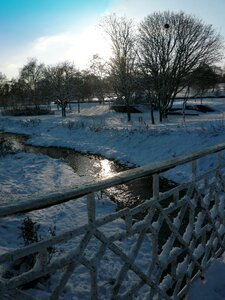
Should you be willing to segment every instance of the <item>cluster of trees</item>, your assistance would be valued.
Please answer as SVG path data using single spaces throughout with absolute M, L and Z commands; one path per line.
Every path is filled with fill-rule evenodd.
M 44 64 L 40 63 L 34 58 L 30 59 L 27 64 L 22 67 L 18 79 L 7 80 L 6 76 L 0 74 L 0 107 L 17 106 L 22 106 L 34 105 L 38 107 L 42 104 L 48 104 L 54 100 L 62 108 L 62 116 L 66 116 L 66 108 L 71 101 L 78 101 L 78 113 L 80 109 L 79 101 L 96 97 L 101 101 L 105 100 L 106 90 L 109 91 L 110 86 L 107 79 L 103 74 L 104 66 L 104 62 L 98 55 L 94 55 L 90 63 L 90 69 L 81 71 L 76 68 L 73 63 L 67 62 L 63 62 L 56 65 L 45 66 Z
M 154 123 L 153 108 L 159 111 L 160 122 L 165 117 L 172 106 L 175 98 L 179 92 L 185 89 L 189 91 L 191 86 L 201 91 L 207 87 L 214 86 L 219 79 L 218 69 L 212 66 L 223 58 L 223 41 L 221 36 L 213 29 L 211 25 L 207 25 L 197 18 L 182 12 L 176 13 L 166 11 L 154 13 L 148 16 L 136 27 L 134 25 L 132 21 L 112 15 L 105 17 L 102 23 L 102 26 L 110 38 L 112 46 L 113 56 L 110 62 L 111 72 L 114 79 L 113 85 L 118 97 L 125 99 L 125 102 L 128 107 L 128 120 L 130 120 L 129 105 L 132 95 L 136 94 L 145 98 L 146 102 L 150 105 L 152 113 L 152 123 Z
M 43 102 L 56 100 L 62 109 L 62 115 L 65 116 L 68 103 L 72 100 L 82 101 L 87 98 L 96 97 L 103 102 L 106 96 L 115 95 L 118 101 L 123 101 L 127 108 L 128 121 L 131 121 L 130 104 L 132 99 L 136 98 L 149 104 L 152 114 L 152 122 L 154 123 L 153 109 L 158 109 L 160 122 L 167 115 L 168 111 L 172 106 L 175 98 L 180 91 L 194 89 L 200 94 L 206 89 L 214 87 L 216 83 L 224 81 L 225 77 L 221 69 L 214 65 L 221 60 L 223 53 L 223 41 L 221 36 L 213 29 L 211 25 L 207 25 L 197 18 L 182 12 L 176 13 L 166 11 L 154 13 L 148 16 L 137 26 L 132 20 L 112 14 L 103 18 L 100 25 L 110 39 L 112 51 L 112 57 L 105 63 L 98 55 L 94 55 L 89 68 L 82 71 L 77 70 L 74 65 L 68 62 L 61 63 L 54 66 L 46 66 L 38 63 L 36 59 L 32 59 L 21 69 L 19 78 L 10 82 L 1 74 L 0 79 L 0 95 L 1 105 L 11 102 L 20 103 L 28 102 L 37 105 Z

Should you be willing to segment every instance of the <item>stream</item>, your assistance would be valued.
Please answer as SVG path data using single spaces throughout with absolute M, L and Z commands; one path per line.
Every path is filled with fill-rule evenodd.
M 71 149 L 60 147 L 49 147 L 35 146 L 27 144 L 28 137 L 24 135 L 0 132 L 0 140 L 3 139 L 13 145 L 13 149 L 30 153 L 40 153 L 55 159 L 63 159 L 74 171 L 74 172 L 80 176 L 89 176 L 95 179 L 102 179 L 122 171 L 128 170 L 129 167 L 118 163 L 113 160 L 105 158 L 105 157 L 98 155 L 83 153 Z M 147 176 L 129 183 L 116 186 L 108 189 L 104 191 L 110 199 L 117 203 L 119 209 L 126 207 L 132 207 L 146 199 L 149 199 L 152 195 L 152 180 L 151 176 Z M 165 191 L 176 185 L 174 183 L 169 181 L 164 178 L 160 178 L 160 188 Z

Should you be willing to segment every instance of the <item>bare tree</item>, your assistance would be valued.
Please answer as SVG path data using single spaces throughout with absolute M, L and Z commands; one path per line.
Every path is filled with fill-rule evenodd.
M 82 70 L 79 72 L 77 72 L 76 77 L 76 83 L 77 89 L 76 93 L 77 99 L 77 103 L 78 113 L 80 113 L 80 101 L 84 102 L 86 100 L 92 98 L 94 91 L 93 84 L 94 86 L 93 81 L 94 81 L 93 74 L 90 73 L 89 70 Z
M 23 66 L 23 67 L 20 71 L 19 82 L 23 85 L 24 89 L 24 92 L 30 103 L 37 105 L 40 100 L 39 98 L 38 100 L 38 86 L 39 80 L 40 82 L 43 77 L 44 65 L 42 64 L 38 64 L 36 58 L 33 58 L 29 60 L 27 64 Z
M 18 80 L 16 79 L 12 79 L 10 82 L 10 105 L 14 107 L 24 105 L 26 105 L 28 101 L 27 98 L 27 87 L 24 81 L 19 78 Z M 30 100 L 29 102 L 31 102 Z
M 129 20 L 124 17 L 119 17 L 114 14 L 112 14 L 105 17 L 102 21 L 100 25 L 108 35 L 110 37 L 112 49 L 112 56 L 110 60 L 110 73 L 114 90 L 118 98 L 124 100 L 127 106 L 128 120 L 129 121 L 131 120 L 130 105 L 130 99 L 132 95 L 133 91 L 133 76 L 135 68 L 136 51 L 135 47 L 136 41 L 133 22 Z
M 108 80 L 107 82 L 108 72 L 107 64 L 98 54 L 94 54 L 91 60 L 89 68 L 92 75 L 93 90 L 94 96 L 95 96 L 99 99 L 100 103 L 104 102 L 105 98 L 109 91 Z
M 52 99 L 56 100 L 57 104 L 61 107 L 63 117 L 66 117 L 66 109 L 68 104 L 75 96 L 75 90 L 76 88 L 74 82 L 75 75 L 77 71 L 76 70 L 73 64 L 72 64 L 68 62 L 62 62 L 64 63 L 60 63 L 55 66 L 49 66 L 45 68 L 45 74 L 46 84 L 47 84 L 49 88 L 50 96 Z
M 8 100 L 9 93 L 10 89 L 10 85 L 8 80 L 6 76 L 5 74 L 4 76 L 4 74 L 0 72 L 0 106 L 2 107 L 6 107 Z
M 221 59 L 223 46 L 221 36 L 215 32 L 211 25 L 207 25 L 197 18 L 182 12 L 178 13 L 168 12 L 158 12 L 148 16 L 144 20 L 140 25 L 139 30 L 139 56 L 141 69 L 145 77 L 149 78 L 152 83 L 152 91 L 156 100 L 160 116 L 160 122 L 166 116 L 169 109 L 171 108 L 176 95 L 181 90 L 186 86 L 186 79 L 190 77 L 191 73 L 202 64 L 206 64 L 210 65 Z
M 219 77 L 216 73 L 212 67 L 206 64 L 202 64 L 192 72 L 190 80 L 190 86 L 196 93 L 201 98 L 201 102 L 202 104 L 202 99 L 204 95 L 207 91 L 212 90 L 214 91 L 215 87 L 215 86 L 219 81 Z

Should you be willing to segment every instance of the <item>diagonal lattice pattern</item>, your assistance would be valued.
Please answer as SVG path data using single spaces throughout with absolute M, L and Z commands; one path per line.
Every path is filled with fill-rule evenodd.
M 96 204 L 95 193 L 90 191 L 87 195 L 87 223 L 44 241 L 10 252 L 0 255 L 0 263 L 12 262 L 32 254 L 36 254 L 36 263 L 30 270 L 9 278 L 1 277 L 0 282 L 0 299 L 6 299 L 16 297 L 16 299 L 36 299 L 23 286 L 39 278 L 44 278 L 51 283 L 47 291 L 48 299 L 62 299 L 67 285 L 72 284 L 78 287 L 77 294 L 71 297 L 82 299 L 182 299 L 185 295 L 191 281 L 199 275 L 203 276 L 212 259 L 219 257 L 225 250 L 225 179 L 221 162 L 215 168 L 197 176 L 195 163 L 192 162 L 192 177 L 191 181 L 175 187 L 168 191 L 160 193 L 159 184 L 159 176 L 156 172 L 153 176 L 153 197 L 132 208 L 126 208 L 104 216 L 96 216 Z M 63 252 L 55 256 L 50 262 L 47 258 L 48 247 L 58 247 L 73 240 Z

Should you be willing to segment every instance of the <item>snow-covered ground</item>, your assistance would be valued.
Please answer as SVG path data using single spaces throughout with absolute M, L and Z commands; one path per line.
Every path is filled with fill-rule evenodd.
M 0 130 L 29 135 L 28 143 L 35 145 L 48 146 L 59 146 L 71 148 L 79 151 L 96 153 L 132 166 L 138 166 L 153 162 L 169 159 L 214 145 L 225 141 L 225 99 L 207 99 L 202 102 L 216 110 L 211 113 L 199 113 L 199 116 L 186 116 L 184 121 L 182 116 L 171 115 L 162 124 L 150 125 L 150 113 L 147 111 L 141 114 L 132 114 L 132 121 L 129 125 L 126 120 L 126 114 L 119 114 L 109 109 L 109 105 L 89 104 L 82 104 L 80 115 L 76 111 L 76 105 L 64 120 L 57 110 L 55 115 L 32 117 L 0 117 Z M 61 159 L 53 159 L 42 154 L 17 152 L 16 154 L 10 154 L 0 157 L 0 194 L 3 203 L 14 201 L 19 201 L 18 198 L 48 191 L 79 185 L 90 180 L 87 176 L 80 177 Z M 46 231 L 55 222 L 58 231 L 66 229 L 72 221 L 76 220 L 75 225 L 84 222 L 84 208 L 85 204 L 82 200 L 77 203 L 75 209 L 72 201 L 55 208 L 49 208 L 47 213 L 39 211 L 28 214 L 34 220 L 41 224 Z M 206 282 L 197 281 L 189 292 L 189 299 L 225 299 L 225 264 L 221 261 L 216 261 L 208 271 Z M 17 238 L 19 234 L 18 225 L 24 217 L 18 215 L 16 217 L 6 218 L 0 223 L 0 236 L 5 238 L 1 240 L 1 251 L 3 252 L 10 248 L 14 248 L 23 242 Z M 180 183 L 190 176 L 187 169 L 183 166 L 166 172 L 165 176 Z M 98 213 L 102 214 L 115 210 L 115 205 L 106 199 L 98 202 Z M 199 164 L 199 170 L 207 169 L 212 163 L 210 157 Z M 73 299 L 73 286 L 70 286 L 70 291 L 66 293 L 68 299 Z M 181 106 L 179 100 L 175 105 Z M 115 229 L 121 224 L 115 224 Z

